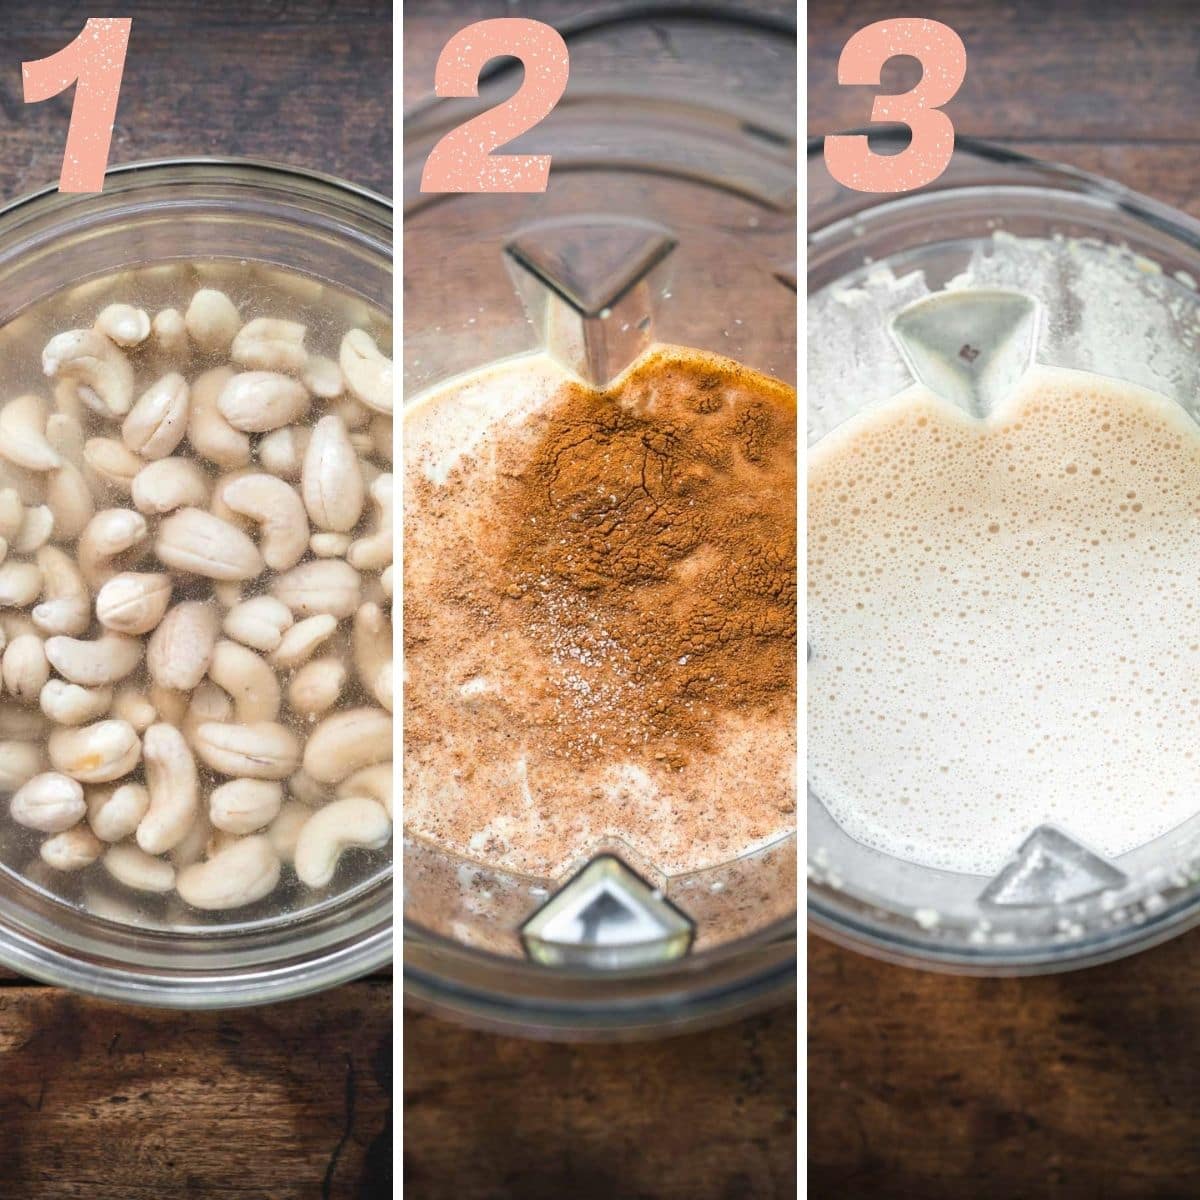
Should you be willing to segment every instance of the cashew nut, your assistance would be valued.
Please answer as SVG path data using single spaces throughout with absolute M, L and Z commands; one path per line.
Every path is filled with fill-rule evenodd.
M 311 430 L 306 426 L 288 425 L 266 434 L 258 444 L 258 460 L 262 468 L 277 476 L 290 482 L 297 482 L 300 478 L 305 452 L 311 436 Z
M 35 563 L 9 561 L 0 564 L 0 607 L 24 608 L 34 603 L 42 592 L 43 580 L 40 568 Z
M 145 465 L 145 461 L 118 440 L 113 438 L 96 437 L 87 440 L 84 449 L 84 462 L 87 469 L 97 481 L 116 493 L 128 496 L 131 491 L 133 480 Z
M 390 415 L 393 410 L 393 362 L 382 354 L 370 334 L 361 329 L 353 329 L 344 336 L 340 346 L 339 363 L 350 393 L 374 411 Z
M 281 697 L 279 680 L 274 670 L 255 652 L 235 641 L 221 640 L 215 645 L 208 671 L 209 678 L 229 695 L 235 706 L 234 721 L 244 725 L 276 720 L 279 712 Z
M 57 871 L 72 871 L 79 870 L 93 863 L 103 851 L 103 845 L 86 824 L 78 824 L 72 828 L 53 835 L 41 844 L 39 853 L 42 860 Z
M 389 761 L 361 769 L 341 782 L 336 789 L 337 798 L 345 798 L 351 796 L 366 796 L 379 802 L 391 818 L 393 805 L 393 763 Z
M 110 687 L 88 689 L 61 679 L 48 679 L 42 686 L 39 696 L 40 708 L 47 717 L 58 724 L 72 726 L 84 724 L 104 716 L 111 708 L 114 690 Z
M 209 803 L 209 818 L 216 828 L 232 834 L 244 835 L 262 829 L 273 821 L 278 814 L 283 801 L 283 789 L 280 782 L 249 778 L 232 780 L 219 786 L 212 792 Z
M 257 596 L 234 605 L 226 614 L 222 628 L 227 636 L 259 651 L 270 652 L 278 647 L 286 631 L 295 622 L 291 612 L 282 602 L 271 596 Z
M 228 522 L 201 509 L 189 507 L 177 510 L 161 524 L 155 546 L 158 557 L 166 564 L 178 570 L 218 580 L 238 581 L 257 577 L 264 570 L 264 561 L 255 545 L 244 532 Z
M 310 616 L 325 613 L 342 620 L 351 616 L 360 603 L 361 579 L 358 572 L 341 559 L 322 559 L 302 563 L 276 578 L 271 584 L 270 593 L 281 601 L 298 616 Z
M 290 424 L 307 414 L 311 398 L 302 384 L 289 376 L 267 371 L 252 371 L 235 375 L 223 388 L 217 400 L 219 411 L 234 428 L 249 433 L 264 433 Z
M 349 548 L 346 555 L 347 562 L 356 569 L 362 571 L 378 571 L 393 563 L 393 477 L 389 472 L 378 476 L 370 488 L 370 495 L 375 507 L 374 528 L 372 532 L 354 541 Z
M 45 643 L 46 658 L 57 672 L 71 682 L 87 687 L 102 687 L 118 682 L 132 673 L 141 661 L 143 648 L 140 640 L 114 632 L 107 632 L 93 640 L 85 640 L 59 635 L 48 638 Z
M 42 599 L 31 611 L 32 622 L 42 633 L 52 635 L 79 635 L 86 631 L 91 621 L 91 599 L 89 590 L 74 560 L 63 551 L 53 546 L 45 546 L 38 550 L 36 560 L 42 574 Z
M 218 406 L 218 398 L 235 373 L 228 366 L 207 371 L 192 382 L 188 438 L 190 445 L 200 456 L 221 467 L 230 469 L 245 465 L 250 461 L 250 440 L 247 434 L 234 428 L 222 414 Z
M 283 863 L 290 864 L 294 861 L 295 850 L 300 831 L 312 814 L 312 809 L 299 801 L 289 800 L 282 804 L 277 815 L 267 828 L 266 834 L 276 854 Z
M 119 842 L 133 835 L 149 807 L 150 799 L 148 790 L 141 783 L 126 783 L 113 787 L 93 787 L 86 790 L 87 814 L 88 823 L 95 835 L 103 841 L 111 843 Z
M 97 589 L 126 565 L 134 565 L 129 560 L 140 557 L 144 552 L 149 530 L 145 517 L 129 509 L 114 508 L 98 511 L 80 535 L 76 548 L 76 560 L 84 578 L 92 589 Z M 120 555 L 120 566 L 116 561 Z
M 183 377 L 177 373 L 167 373 L 143 393 L 122 424 L 122 436 L 126 445 L 145 459 L 156 460 L 167 457 L 177 448 L 187 431 L 189 408 L 189 388 Z
M 23 635 L 10 642 L 4 650 L 0 666 L 5 688 L 12 697 L 22 704 L 35 704 L 49 677 L 49 665 L 42 640 L 37 635 Z
M 109 418 L 123 417 L 132 405 L 134 380 L 132 367 L 122 351 L 99 331 L 79 329 L 58 334 L 47 343 L 42 355 L 43 371 L 47 377 L 68 380 L 75 384 L 75 394 L 90 410 Z
M 46 833 L 59 833 L 76 825 L 87 811 L 82 788 L 76 780 L 58 772 L 47 772 L 32 777 L 13 794 L 10 803 L 10 816 L 20 825 Z
M 141 689 L 131 686 L 126 686 L 118 691 L 114 698 L 111 711 L 114 718 L 126 720 L 140 735 L 157 719 L 157 711 L 153 703 L 142 693 Z
M 94 323 L 94 328 L 106 336 L 113 342 L 124 348 L 132 348 L 138 346 L 150 336 L 151 322 L 147 313 L 128 304 L 116 303 L 107 306 L 100 312 Z
M 338 532 L 347 532 L 356 525 L 362 513 L 365 492 L 358 457 L 350 442 L 345 425 L 339 417 L 331 415 L 320 418 L 314 427 L 303 461 L 301 487 L 305 507 L 314 524 L 323 529 Z
M 378 802 L 365 797 L 347 797 L 330 803 L 313 814 L 300 830 L 295 847 L 294 864 L 297 877 L 310 887 L 321 888 L 329 884 L 342 854 L 347 848 L 380 849 L 391 839 L 391 820 Z
M 145 515 L 161 515 L 186 506 L 202 508 L 209 504 L 210 482 L 208 475 L 192 460 L 180 457 L 167 457 L 147 464 L 134 476 L 131 486 L 131 496 L 136 507 Z
M 351 543 L 350 534 L 325 531 L 313 533 L 309 540 L 309 549 L 315 556 L 323 558 L 340 558 L 345 556 Z
M 305 508 L 294 488 L 275 476 L 263 473 L 254 473 L 240 477 L 222 488 L 223 501 L 233 512 L 248 517 L 261 526 L 260 551 L 267 566 L 276 571 L 289 569 L 297 564 L 307 549 L 309 529 Z
M 281 865 L 267 836 L 242 837 L 204 862 L 195 863 L 182 869 L 176 882 L 176 889 L 181 899 L 195 908 L 206 910 L 225 910 L 247 905 L 268 895 L 278 884 Z
M 337 619 L 330 614 L 321 614 L 300 621 L 290 627 L 284 634 L 279 646 L 270 655 L 271 661 L 277 669 L 284 670 L 294 669 L 308 660 L 318 647 L 330 638 L 337 631 Z
M 197 812 L 199 785 L 196 766 L 190 749 L 181 732 L 172 725 L 159 723 L 150 726 L 144 736 L 142 752 L 145 764 L 150 801 L 148 810 L 137 827 L 136 840 L 141 849 L 152 854 L 162 854 L 176 846 L 190 830 Z
M 197 754 L 212 770 L 227 776 L 266 779 L 284 779 L 294 771 L 300 760 L 300 749 L 297 737 L 284 726 L 271 722 L 247 724 L 203 723 L 197 728 L 194 739 Z
M 345 389 L 345 382 L 338 364 L 329 358 L 318 355 L 309 355 L 300 373 L 300 377 L 306 388 L 315 396 L 321 399 L 331 400 L 340 397 Z
M 126 843 L 111 846 L 104 855 L 103 864 L 110 875 L 119 882 L 133 890 L 157 893 L 170 892 L 176 883 L 175 870 L 169 862 L 147 853 L 135 845 Z
M 12 739 L 0 741 L 0 793 L 13 793 L 47 766 L 44 743 Z M 20 733 L 21 731 L 13 729 L 11 733 Z
M 141 742 L 131 725 L 121 720 L 108 719 L 77 728 L 60 728 L 51 733 L 48 744 L 50 761 L 56 770 L 77 780 L 88 783 L 105 782 L 119 778 L 131 772 L 141 758 Z
M 156 314 L 151 323 L 151 334 L 157 351 L 164 357 L 176 358 L 185 355 L 188 349 L 188 338 L 185 320 L 182 314 L 175 308 L 167 308 Z
M 308 354 L 304 347 L 304 339 L 307 331 L 305 326 L 296 322 L 269 318 L 255 318 L 242 327 L 233 341 L 230 350 L 231 360 L 251 370 L 295 373 L 300 371 L 307 362 Z
M 185 325 L 192 342 L 204 352 L 215 354 L 228 352 L 241 324 L 241 320 L 236 306 L 225 293 L 215 289 L 203 288 L 194 294 L 185 314 Z
M 207 673 L 219 632 L 218 614 L 210 604 L 198 601 L 187 601 L 177 605 L 168 612 L 151 637 L 147 651 L 147 668 L 152 679 L 160 686 L 186 692 L 195 688 Z
M 334 705 L 343 693 L 348 675 L 347 669 L 340 659 L 332 657 L 323 657 L 309 662 L 300 667 L 289 682 L 287 692 L 288 704 L 292 711 L 302 716 L 309 717 L 322 715 Z
M 305 746 L 303 760 L 304 769 L 314 778 L 322 782 L 336 783 L 363 767 L 392 758 L 392 720 L 387 713 L 375 707 L 358 707 L 326 717 L 311 733 Z
M 388 712 L 392 711 L 392 682 L 393 672 L 392 629 L 391 622 L 376 603 L 364 603 L 355 613 L 352 629 L 351 644 L 356 671 L 363 686 Z
M 111 578 L 103 585 L 96 599 L 96 615 L 103 626 L 120 633 L 138 635 L 148 633 L 160 623 L 167 609 L 172 594 L 172 581 L 169 575 L 161 573 L 122 573 Z
M 60 467 L 63 460 L 46 439 L 46 413 L 42 401 L 34 395 L 24 395 L 8 402 L 0 410 L 0 454 L 10 462 L 31 471 L 47 471 Z

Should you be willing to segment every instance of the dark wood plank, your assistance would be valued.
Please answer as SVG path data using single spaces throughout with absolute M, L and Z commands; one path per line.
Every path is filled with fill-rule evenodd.
M 390 195 L 392 174 L 391 57 L 391 5 L 385 0 L 292 0 L 282 4 L 262 2 L 204 4 L 180 0 L 128 0 L 119 10 L 134 20 L 110 158 L 112 163 L 175 155 L 212 155 L 257 157 L 326 171 Z M 80 7 L 8 0 L 0 8 L 0 202 L 57 181 L 70 109 L 70 93 L 34 106 L 22 103 L 19 62 L 50 55 L 73 38 L 83 23 Z
M 392 1141 L 391 1074 L 391 986 L 368 980 L 299 1001 L 226 1013 L 187 1014 L 116 1006 L 48 988 L 0 988 L 0 1181 L 0 1194 L 39 1200 L 158 1200 L 177 1194 L 200 1198 L 238 1196 L 279 1200 L 391 1196 Z
M 813 937 L 809 952 L 809 1119 L 810 1195 L 819 1200 L 868 1195 L 883 1200 L 1008 1200 L 1023 1195 L 1044 1200 L 1117 1200 L 1200 1195 L 1200 935 L 1199 930 L 1134 958 L 1081 972 L 1025 979 L 974 979 L 919 972 L 875 962 Z
M 1074 138 L 1095 141 L 1193 141 L 1200 138 L 1197 61 L 1200 50 L 1200 24 L 1192 0 L 1161 0 L 1134 5 L 1113 0 L 1017 0 L 1001 5 L 964 0 L 935 0 L 903 15 L 889 0 L 814 0 L 809 6 L 809 133 L 820 134 L 867 123 L 873 89 L 837 86 L 836 67 L 841 48 L 853 33 L 871 22 L 908 14 L 943 20 L 961 35 L 967 50 L 967 74 L 962 88 L 946 108 L 960 132 L 998 140 Z M 885 67 L 883 91 L 905 91 L 919 76 L 912 60 L 899 60 Z
M 475 1033 L 407 1011 L 405 1015 L 405 1184 L 410 1200 L 612 1200 L 617 1197 L 651 1200 L 782 1200 L 795 1195 L 796 1011 L 793 1005 L 718 1030 L 655 1042 L 624 1045 L 568 1045 L 530 1042 Z

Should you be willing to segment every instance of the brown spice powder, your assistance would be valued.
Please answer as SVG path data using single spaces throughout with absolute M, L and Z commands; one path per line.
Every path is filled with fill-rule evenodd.
M 715 713 L 793 705 L 796 643 L 796 470 L 795 393 L 784 385 L 725 360 L 696 355 L 651 357 L 607 393 L 570 384 L 556 397 L 536 445 L 510 467 L 499 496 L 507 542 L 496 572 L 494 619 L 521 626 L 535 644 L 545 648 L 546 676 L 531 711 L 551 750 L 586 762 L 634 751 L 681 768 L 693 747 L 707 747 Z

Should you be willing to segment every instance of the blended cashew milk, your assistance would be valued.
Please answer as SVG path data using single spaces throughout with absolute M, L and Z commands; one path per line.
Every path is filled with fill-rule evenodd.
M 405 802 L 408 833 L 465 858 L 511 871 L 554 877 L 613 838 L 669 874 L 723 863 L 795 828 L 795 398 L 793 390 L 725 359 L 661 347 L 641 359 L 604 392 L 588 388 L 542 355 L 514 358 L 444 385 L 413 404 L 405 416 Z
M 813 789 L 851 836 L 896 857 L 960 872 L 993 873 L 1036 826 L 1049 821 L 1105 855 L 1118 855 L 1163 834 L 1200 810 L 1200 429 L 1179 405 L 1155 393 L 1089 373 L 1037 367 L 1000 410 L 979 421 L 917 386 L 854 417 L 812 447 L 809 460 L 809 779 Z

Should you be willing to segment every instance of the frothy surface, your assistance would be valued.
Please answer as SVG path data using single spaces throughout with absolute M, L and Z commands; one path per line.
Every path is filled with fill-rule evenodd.
M 712 702 L 700 687 L 689 714 L 704 722 L 706 738 L 677 752 L 650 731 L 631 739 L 639 719 L 638 688 L 629 691 L 628 654 L 645 646 L 623 646 L 615 629 L 601 639 L 593 628 L 600 592 L 553 589 L 535 606 L 502 567 L 514 536 L 511 501 L 578 383 L 543 356 L 525 356 L 452 382 L 419 400 L 405 416 L 405 816 L 408 832 L 456 854 L 506 870 L 553 878 L 612 838 L 619 839 L 644 861 L 674 875 L 724 863 L 793 830 L 795 809 L 795 671 L 775 698 L 742 711 Z M 794 391 L 725 360 L 664 349 L 660 376 L 653 360 L 635 369 L 629 400 L 653 415 L 680 372 L 710 371 L 715 389 L 696 421 L 712 421 L 714 462 L 730 452 L 730 472 L 766 471 L 768 493 L 787 508 L 787 527 L 794 523 Z M 792 441 L 764 466 L 756 467 L 724 425 L 737 429 L 744 442 L 757 427 L 735 418 L 773 404 Z M 712 546 L 689 547 L 663 574 L 686 579 L 706 565 Z M 564 549 L 594 550 L 595 531 L 581 520 L 578 534 L 563 526 Z M 614 440 L 612 479 L 598 495 L 626 486 Z M 703 505 L 703 491 L 689 491 L 670 503 Z M 689 656 L 680 656 L 662 669 L 683 673 Z M 573 463 L 569 446 L 562 449 L 563 480 Z M 616 522 L 610 538 L 626 537 L 629 526 Z M 794 593 L 790 605 L 794 665 Z M 695 596 L 705 595 L 698 575 Z
M 848 834 L 896 857 L 961 872 L 994 873 L 1035 826 L 1051 821 L 1101 853 L 1116 856 L 1161 835 L 1200 810 L 1200 429 L 1177 404 L 1152 392 L 1088 373 L 1038 368 L 1003 410 L 979 422 L 918 387 L 855 417 L 817 443 L 809 455 L 809 780 Z

